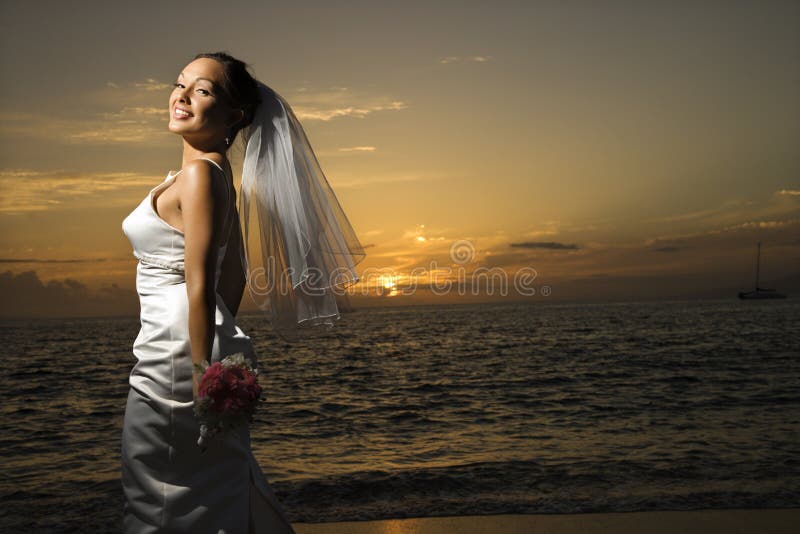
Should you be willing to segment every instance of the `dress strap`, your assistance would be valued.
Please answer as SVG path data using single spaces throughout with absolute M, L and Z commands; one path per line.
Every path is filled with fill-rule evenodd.
M 209 158 L 204 157 L 200 157 L 197 159 L 203 159 L 210 162 L 216 166 L 218 168 L 225 173 L 224 169 L 217 163 L 213 160 Z

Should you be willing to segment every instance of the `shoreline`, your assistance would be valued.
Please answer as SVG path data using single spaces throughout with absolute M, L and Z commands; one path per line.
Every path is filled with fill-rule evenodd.
M 572 514 L 513 514 L 433 517 L 320 523 L 292 523 L 297 534 L 470 534 L 494 534 L 498 533 L 519 534 L 535 532 L 539 534 L 627 533 L 670 534 L 702 534 L 724 533 L 729 534 L 746 534 L 761 532 L 773 534 L 794 533 L 800 523 L 800 508 L 779 509 L 716 509 L 681 511 L 656 511 Z

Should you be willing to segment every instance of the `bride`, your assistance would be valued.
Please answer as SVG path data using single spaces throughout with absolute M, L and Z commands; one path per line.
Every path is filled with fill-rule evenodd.
M 306 327 L 332 326 L 339 317 L 336 293 L 359 279 L 353 267 L 365 257 L 362 247 L 323 174 L 299 122 L 284 98 L 251 75 L 245 63 L 223 52 L 198 54 L 177 76 L 169 101 L 169 130 L 183 138 L 182 168 L 170 172 L 123 221 L 122 228 L 138 260 L 136 282 L 141 308 L 141 328 L 132 348 L 136 361 L 131 371 L 121 439 L 121 481 L 125 499 L 123 519 L 125 533 L 271 534 L 295 532 L 252 452 L 248 426 L 215 438 L 204 452 L 198 447 L 199 423 L 192 412 L 200 378 L 192 364 L 217 361 L 239 351 L 257 367 L 258 358 L 252 341 L 234 321 L 246 285 L 255 304 L 266 313 L 274 332 L 282 336 L 295 336 Z M 227 153 L 240 132 L 244 151 L 239 207 Z

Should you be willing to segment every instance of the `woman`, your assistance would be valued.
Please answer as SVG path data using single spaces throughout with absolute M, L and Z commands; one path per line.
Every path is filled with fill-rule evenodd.
M 303 131 L 285 100 L 249 74 L 246 64 L 222 52 L 197 55 L 178 75 L 169 102 L 169 130 L 183 137 L 182 168 L 169 174 L 121 224 L 137 258 L 137 286 L 141 307 L 141 329 L 132 348 L 137 361 L 132 370 L 122 433 L 122 485 L 125 496 L 124 527 L 126 533 L 171 532 L 233 534 L 294 532 L 286 516 L 251 451 L 249 427 L 215 438 L 203 453 L 198 445 L 199 423 L 192 412 L 200 378 L 193 365 L 203 360 L 212 363 L 240 351 L 257 366 L 257 357 L 250 339 L 234 322 L 245 284 L 259 307 L 269 313 L 275 331 L 283 334 L 300 325 L 331 325 L 338 316 L 333 289 L 359 280 L 352 268 L 365 254 L 319 168 Z M 246 142 L 242 183 L 243 238 L 237 210 L 232 172 L 226 154 L 240 130 Z M 289 291 L 277 291 L 275 272 L 255 269 L 258 259 L 289 271 Z M 254 203 L 258 219 L 253 246 L 248 238 L 250 202 Z

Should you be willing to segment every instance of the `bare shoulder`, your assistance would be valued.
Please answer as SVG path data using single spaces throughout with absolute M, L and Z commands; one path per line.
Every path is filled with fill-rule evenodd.
M 211 195 L 214 182 L 213 177 L 214 170 L 218 170 L 213 164 L 206 160 L 202 159 L 195 159 L 184 165 L 181 174 L 183 185 L 183 190 L 188 193 L 193 195 L 200 194 L 206 194 Z

